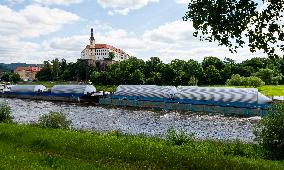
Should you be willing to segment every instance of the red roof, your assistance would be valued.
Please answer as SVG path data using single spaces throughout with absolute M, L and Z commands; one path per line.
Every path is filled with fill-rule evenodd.
M 34 72 L 38 72 L 42 69 L 39 67 L 18 67 L 14 70 L 17 71 L 29 71 Z
M 109 49 L 115 51 L 119 53 L 125 53 L 123 50 L 119 49 L 107 44 L 95 44 L 95 49 Z M 91 48 L 90 47 L 89 44 L 87 47 Z

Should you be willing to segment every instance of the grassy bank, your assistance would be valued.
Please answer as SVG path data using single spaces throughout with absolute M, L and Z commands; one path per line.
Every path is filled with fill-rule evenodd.
M 20 82 L 17 84 L 33 85 L 33 84 L 38 85 L 38 84 L 46 86 L 48 88 L 50 88 L 54 86 L 55 85 L 76 84 L 78 84 L 78 82 L 69 82 L 71 81 L 65 82 L 55 82 L 45 81 L 42 81 L 38 82 Z M 95 86 L 98 92 L 99 91 L 103 91 L 114 92 L 116 90 L 117 86 L 115 85 L 95 85 Z
M 274 86 L 263 86 L 258 88 L 260 92 L 264 94 L 264 95 L 271 96 L 284 96 L 284 85 L 276 85 Z
M 284 162 L 278 161 L 265 160 L 262 155 L 263 151 L 258 145 L 248 144 L 207 141 L 191 141 L 183 145 L 176 145 L 174 141 L 138 136 L 129 136 L 116 133 L 103 134 L 87 132 L 80 132 L 50 129 L 19 125 L 0 124 L 0 169 L 94 169 L 98 168 L 103 169 L 211 169 L 284 169 Z

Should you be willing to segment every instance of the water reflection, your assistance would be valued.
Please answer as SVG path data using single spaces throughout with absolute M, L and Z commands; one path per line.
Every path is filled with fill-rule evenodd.
M 129 110 L 109 108 L 94 106 L 88 106 L 66 103 L 58 103 L 43 101 L 35 101 L 15 99 L 6 99 L 0 98 L 0 102 L 5 102 L 11 106 L 13 112 L 14 120 L 20 123 L 28 123 L 37 121 L 41 115 L 49 113 L 51 111 L 63 112 L 68 118 L 72 120 L 72 124 L 73 128 L 100 131 L 118 130 L 125 133 L 136 134 L 143 134 L 161 137 L 164 137 L 168 129 L 172 127 L 178 130 L 184 130 L 190 133 L 195 133 L 195 136 L 201 139 L 216 139 L 231 140 L 238 139 L 243 141 L 252 142 L 255 137 L 252 132 L 252 126 L 260 119 L 259 117 L 247 118 L 225 117 L 218 115 L 213 116 L 196 114 L 189 114 L 174 112 L 158 112 L 142 110 Z

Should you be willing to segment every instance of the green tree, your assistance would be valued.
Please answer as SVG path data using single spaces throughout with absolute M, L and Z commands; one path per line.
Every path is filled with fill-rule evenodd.
M 21 81 L 20 75 L 16 73 L 7 72 L 3 74 L 1 78 L 2 81 L 10 82 L 17 83 L 20 81 Z
M 196 30 L 193 35 L 209 42 L 216 41 L 221 45 L 227 46 L 231 52 L 236 52 L 236 48 L 243 47 L 246 42 L 244 36 L 248 38 L 248 44 L 251 52 L 255 52 L 257 50 L 262 50 L 270 56 L 274 58 L 276 49 L 284 50 L 283 42 L 284 40 L 284 32 L 282 18 L 283 20 L 284 0 L 273 0 L 275 1 L 266 0 L 261 1 L 251 0 L 191 0 L 188 6 L 188 10 L 183 18 L 185 21 L 189 20 L 193 22 L 193 26 Z M 259 9 L 262 5 L 263 9 Z
M 50 63 L 48 62 L 50 61 L 44 61 L 44 65 L 40 72 L 37 73 L 36 78 L 41 81 L 51 81 L 53 80 L 52 73 L 52 67 Z
M 284 109 L 284 105 L 281 103 L 274 103 L 266 116 L 260 120 L 260 121 L 255 128 L 254 133 L 259 144 L 265 149 L 270 152 L 271 156 L 278 159 L 284 159 Z
M 184 70 L 188 76 L 189 78 L 189 79 L 193 76 L 197 78 L 199 80 L 203 79 L 203 69 L 201 64 L 196 61 L 191 59 L 192 60 L 187 61 L 186 65 L 184 66 Z
M 236 73 L 240 74 L 242 76 L 247 77 L 251 76 L 254 72 L 254 71 L 253 67 L 249 66 L 244 66 L 241 64 L 237 64 L 236 69 L 237 67 L 237 69 Z
M 212 65 L 210 65 L 210 66 L 206 68 L 204 72 L 205 80 L 208 85 L 216 85 L 220 84 L 221 76 L 219 70 L 218 70 Z
M 108 59 L 111 60 L 113 60 L 115 57 L 115 53 L 114 52 L 110 52 L 109 55 Z
M 21 81 L 20 75 L 16 73 L 12 73 L 9 78 L 11 82 L 15 83 L 19 83 L 17 82 Z
M 52 78 L 54 81 L 58 81 L 59 79 L 59 75 L 61 70 L 60 69 L 60 62 L 58 58 L 55 59 L 51 61 L 52 65 Z
M 278 82 L 282 79 L 282 75 L 273 70 L 266 68 L 268 69 L 261 69 L 257 72 L 254 74 L 257 78 L 258 77 L 265 82 L 266 85 L 277 84 L 278 84 Z
M 159 59 L 161 58 L 155 57 L 151 57 L 150 60 L 146 61 L 145 64 L 144 74 L 146 78 L 150 78 L 150 77 L 152 73 L 157 73 L 161 71 L 161 68 L 163 64 L 161 60 Z
M 251 58 L 253 59 L 243 61 L 241 64 L 242 67 L 247 67 L 245 66 L 250 67 L 254 69 L 251 71 L 256 72 L 260 69 L 268 68 L 266 67 L 269 65 L 270 59 L 266 58 Z
M 213 66 L 218 70 L 220 71 L 224 68 L 224 64 L 219 58 L 215 57 L 205 57 L 203 61 L 202 60 L 202 65 L 203 69 L 205 69 L 210 66 L 212 65 Z
M 11 72 L 6 72 L 2 75 L 1 79 L 2 81 L 9 82 L 10 80 L 10 78 Z
M 162 66 L 161 71 L 161 77 L 163 82 L 161 83 L 164 85 L 172 85 L 174 84 L 175 74 L 176 74 L 171 65 L 170 64 L 166 64 Z
M 131 77 L 130 81 L 131 83 L 129 84 L 139 85 L 140 84 L 144 84 L 144 75 L 141 71 L 137 69 L 137 71 L 136 69 L 132 75 L 131 73 Z
M 146 79 L 146 84 L 153 85 L 162 85 L 162 80 L 161 73 L 157 72 L 152 72 L 149 77 L 149 78 Z

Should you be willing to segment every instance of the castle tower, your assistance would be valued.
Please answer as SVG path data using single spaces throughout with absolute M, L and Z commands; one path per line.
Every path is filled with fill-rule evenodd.
M 90 46 L 95 46 L 95 40 L 93 32 L 93 28 L 91 28 L 91 33 L 90 42 Z

